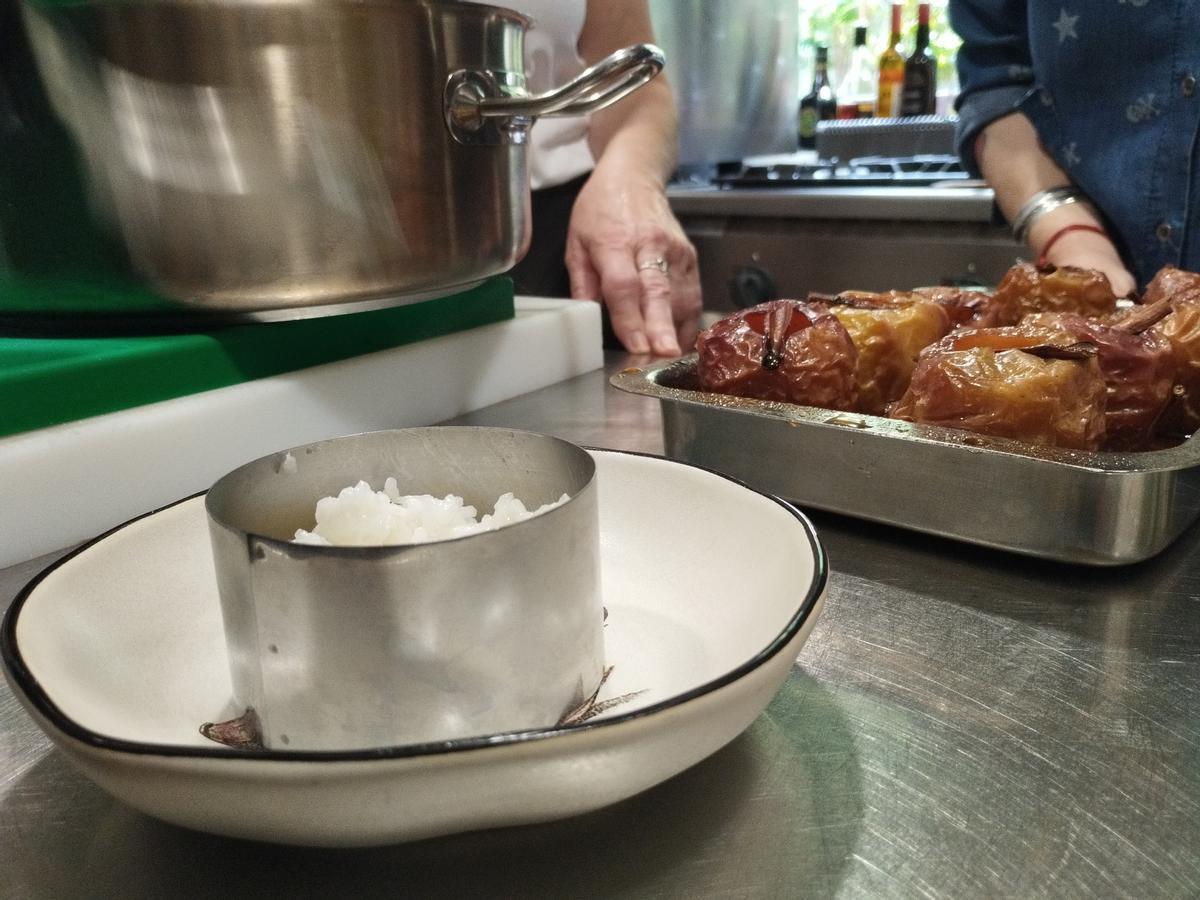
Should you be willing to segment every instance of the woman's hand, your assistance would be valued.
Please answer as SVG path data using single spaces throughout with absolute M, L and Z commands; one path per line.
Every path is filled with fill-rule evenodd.
M 1102 223 L 1087 205 L 1071 204 L 1054 210 L 1035 220 L 1029 231 L 1029 245 L 1042 261 L 1058 266 L 1070 266 L 1102 272 L 1108 279 L 1116 297 L 1127 297 L 1136 290 L 1136 281 L 1125 265 Z
M 584 186 L 575 203 L 570 220 L 565 258 L 574 298 L 600 300 L 608 307 L 615 335 L 630 352 L 674 357 L 692 348 L 698 333 L 702 303 L 694 249 L 669 207 L 662 184 L 652 179 L 639 179 L 605 167 L 602 160 Z
M 976 162 L 995 193 L 997 204 L 1011 223 L 1025 203 L 1040 191 L 1070 184 L 1070 179 L 1043 147 L 1031 122 L 1023 113 L 1014 113 L 990 122 L 977 137 L 974 146 Z M 1057 232 L 1065 226 L 1077 224 L 1104 229 L 1103 221 L 1089 204 L 1076 203 L 1058 207 L 1033 220 L 1028 230 L 1027 241 L 1036 259 L 1051 245 L 1045 256 L 1047 263 L 1093 269 L 1103 272 L 1108 278 L 1114 293 L 1119 297 L 1128 296 L 1137 286 L 1109 236 L 1090 231 L 1072 231 L 1054 239 Z
M 630 352 L 674 356 L 692 348 L 698 332 L 701 302 L 695 251 L 669 207 L 664 188 L 675 166 L 677 114 L 666 76 L 660 75 L 619 102 L 592 115 L 589 126 L 589 143 L 597 164 L 575 201 L 569 226 L 565 258 L 574 297 L 601 301 L 608 307 L 614 332 Z M 582 59 L 591 65 L 618 48 L 654 40 L 647 0 L 587 0 L 587 14 L 578 47 Z

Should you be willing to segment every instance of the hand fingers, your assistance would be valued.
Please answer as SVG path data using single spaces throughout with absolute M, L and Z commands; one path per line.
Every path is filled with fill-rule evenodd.
M 567 268 L 572 298 L 600 302 L 602 295 L 600 277 L 593 266 L 585 249 L 578 241 L 569 239 L 567 245 L 564 262 Z
M 695 304 L 695 312 L 688 315 L 676 323 L 676 333 L 679 344 L 683 352 L 689 352 L 694 348 L 696 340 L 701 330 L 700 326 L 701 312 L 699 307 L 700 301 L 698 285 L 694 290 Z
M 700 321 L 702 313 L 702 295 L 699 280 L 695 249 L 689 244 L 682 250 L 678 276 L 674 284 L 674 294 L 672 302 L 677 337 L 681 347 L 687 352 L 694 348 L 695 342 L 700 330 Z
M 1127 270 L 1122 269 L 1116 272 L 1110 273 L 1109 277 L 1114 294 L 1118 297 L 1128 297 L 1135 294 L 1136 290 L 1136 282 L 1134 278 Z
M 649 260 L 640 264 L 638 270 L 642 288 L 641 309 L 646 334 L 653 352 L 661 356 L 680 356 L 672 305 L 672 274 L 669 269 L 665 274 L 658 267 L 647 264 L 654 260 Z
M 634 260 L 626 247 L 613 247 L 598 250 L 593 254 L 592 263 L 599 275 L 601 292 L 609 312 L 614 334 L 631 353 L 648 353 L 651 346 L 646 334 L 642 311 L 642 284 Z
M 633 247 L 615 243 L 608 246 L 586 245 L 581 241 L 569 241 L 566 257 L 573 298 L 602 299 L 608 309 L 614 333 L 630 352 L 672 356 L 681 355 L 681 347 L 691 348 L 699 331 L 701 300 L 694 248 L 685 240 L 673 241 L 665 233 L 645 237 Z M 654 263 L 665 259 L 667 272 Z

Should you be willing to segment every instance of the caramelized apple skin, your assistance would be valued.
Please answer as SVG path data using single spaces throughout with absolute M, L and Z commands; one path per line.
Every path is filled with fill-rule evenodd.
M 855 375 L 858 399 L 857 411 L 873 415 L 885 415 L 889 405 L 901 396 L 907 387 L 920 351 L 949 332 L 951 321 L 945 309 L 933 302 L 923 301 L 896 308 L 867 309 L 848 306 L 833 306 L 830 310 L 846 328 L 858 352 Z
M 1200 292 L 1200 273 L 1190 272 L 1171 266 L 1164 266 L 1149 283 L 1142 299 L 1143 304 L 1150 304 L 1165 299 L 1173 301 L 1189 294 Z
M 884 292 L 873 292 L 852 290 L 833 295 L 811 294 L 809 299 L 826 302 L 832 307 L 846 307 L 866 309 L 905 308 L 917 303 L 933 303 L 942 308 L 953 326 L 981 326 L 991 324 L 992 315 L 989 311 L 993 301 L 992 295 L 985 291 L 948 287 L 924 287 L 908 291 L 892 290 Z
M 913 294 L 939 304 L 946 310 L 955 326 L 970 327 L 990 327 L 996 324 L 996 300 L 991 292 L 950 287 L 925 287 L 914 289 Z
M 1068 267 L 1042 267 L 1020 262 L 1008 271 L 994 293 L 947 287 L 810 295 L 809 302 L 775 301 L 727 317 L 700 336 L 698 376 L 704 390 L 952 426 L 998 436 L 1075 449 L 1144 450 L 1200 429 L 1200 274 L 1166 266 L 1147 287 L 1143 304 L 1119 310 L 1110 284 L 1102 273 Z M 1086 344 L 1094 358 L 1055 358 L 1055 350 Z
M 1006 326 L 1019 324 L 1028 314 L 1040 312 L 1068 312 L 1094 318 L 1112 314 L 1116 309 L 1116 297 L 1106 276 L 1099 272 L 1071 267 L 1048 267 L 1040 269 L 1029 263 L 1019 263 L 1009 269 L 994 293 L 989 325 Z
M 1174 391 L 1166 410 L 1160 420 L 1158 429 L 1160 434 L 1178 437 L 1190 435 L 1200 428 L 1200 289 L 1176 296 L 1170 302 L 1172 312 L 1148 331 L 1169 342 L 1176 367 Z
M 1068 313 L 1040 313 L 1025 317 L 1019 328 L 1061 342 L 1085 342 L 1097 347 L 1097 359 L 1106 383 L 1106 450 L 1140 450 L 1150 445 L 1159 422 L 1171 399 L 1178 368 L 1170 341 L 1152 329 L 1139 334 L 1132 334 L 1103 322 Z
M 835 315 L 817 306 L 793 300 L 776 300 L 744 310 L 719 321 L 699 335 L 696 345 L 700 385 L 705 391 L 843 410 L 855 410 L 857 399 L 855 376 L 858 354 L 850 335 Z
M 1050 446 L 1092 451 L 1102 447 L 1105 436 L 1105 382 L 1097 359 L 1045 359 L 1021 349 L 1004 349 L 1023 340 L 1031 346 L 1038 342 L 1013 328 L 959 330 L 925 349 L 918 360 L 909 388 L 888 412 L 893 417 L 909 421 L 943 426 Z

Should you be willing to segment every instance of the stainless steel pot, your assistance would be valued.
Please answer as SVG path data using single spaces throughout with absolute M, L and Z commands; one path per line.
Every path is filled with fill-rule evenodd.
M 658 74 L 664 58 L 652 44 L 626 48 L 547 95 L 529 96 L 524 88 L 523 44 L 529 20 L 509 10 L 449 0 L 134 0 L 53 4 L 27 0 L 26 23 L 52 102 L 80 143 L 100 210 L 119 232 L 136 268 L 155 288 L 183 303 L 220 310 L 261 310 L 315 306 L 392 295 L 409 299 L 468 285 L 509 269 L 526 249 L 530 230 L 526 138 L 537 117 L 582 115 L 614 102 Z

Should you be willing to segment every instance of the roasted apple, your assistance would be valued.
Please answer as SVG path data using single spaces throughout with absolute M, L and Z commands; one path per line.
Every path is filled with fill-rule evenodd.
M 1096 346 L 1098 362 L 1106 383 L 1106 429 L 1105 448 L 1113 450 L 1140 450 L 1149 446 L 1159 421 L 1171 399 L 1177 370 L 1176 359 L 1170 342 L 1162 335 L 1147 329 L 1153 325 L 1153 314 L 1163 315 L 1169 311 L 1165 303 L 1155 308 L 1138 309 L 1139 317 L 1128 317 L 1124 324 L 1113 325 L 1069 313 L 1040 313 L 1027 316 L 1019 327 L 1044 341 L 1048 338 L 1061 343 L 1086 342 Z
M 969 430 L 977 433 L 1020 440 L 1043 445 L 1084 450 L 1098 450 L 1104 442 L 1106 385 L 1093 346 L 1085 344 L 1048 344 L 1018 328 L 966 329 L 949 335 L 922 351 L 906 393 L 889 409 L 894 418 Z
M 702 389 L 711 392 L 844 410 L 855 410 L 857 351 L 845 327 L 830 311 L 795 300 L 775 300 L 731 315 L 702 332 L 697 339 L 698 362 L 697 372 Z
M 1200 291 L 1200 273 L 1191 272 L 1171 266 L 1164 266 L 1149 283 L 1143 297 L 1143 303 L 1148 305 L 1163 300 L 1171 301 Z
M 1150 332 L 1162 337 L 1170 344 L 1176 365 L 1175 384 L 1172 398 L 1159 423 L 1160 433 L 1174 437 L 1183 437 L 1194 433 L 1200 426 L 1200 290 L 1184 292 L 1168 301 L 1171 312 L 1151 328 Z
M 857 389 L 857 411 L 884 416 L 889 405 L 901 396 L 908 385 L 917 357 L 922 349 L 947 334 L 951 328 L 951 321 L 944 308 L 930 301 L 920 301 L 893 308 L 869 308 L 847 305 L 830 305 L 830 310 L 846 328 L 858 352 L 855 374 Z
M 1125 329 L 1137 329 L 1139 320 L 1151 319 L 1147 333 L 1163 338 L 1170 344 L 1176 366 L 1174 390 L 1170 401 L 1159 422 L 1158 433 L 1177 438 L 1193 434 L 1200 426 L 1200 274 L 1166 266 L 1161 269 L 1147 287 L 1142 306 L 1123 311 L 1113 318 L 1114 324 Z M 1154 309 L 1166 307 L 1165 316 L 1155 316 Z
M 995 291 L 990 311 L 990 326 L 1017 325 L 1028 314 L 1040 312 L 1071 312 L 1087 317 L 1099 317 L 1112 314 L 1116 309 L 1116 298 L 1106 276 L 1099 272 L 1071 267 L 1045 267 L 1040 269 L 1029 263 L 1020 263 L 1010 268 Z
M 932 302 L 943 309 L 953 326 L 980 326 L 991 323 L 989 311 L 993 296 L 985 291 L 946 287 L 925 287 L 907 291 L 893 290 L 882 292 L 851 290 L 832 295 L 828 294 L 809 293 L 808 301 L 825 303 L 831 306 L 865 309 L 905 308 L 917 303 Z

